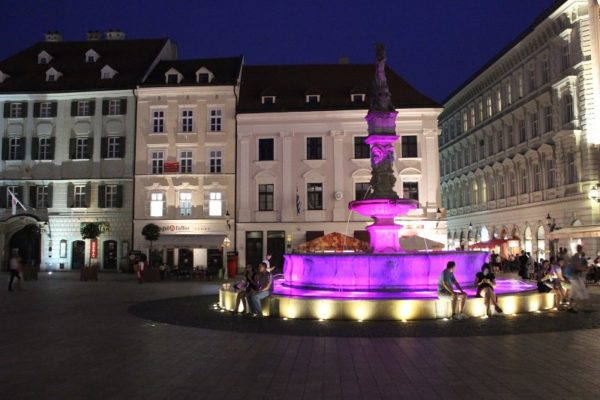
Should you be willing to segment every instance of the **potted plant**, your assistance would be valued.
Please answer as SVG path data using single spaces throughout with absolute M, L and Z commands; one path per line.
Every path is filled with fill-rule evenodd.
M 96 240 L 101 233 L 100 224 L 96 222 L 90 222 L 82 224 L 80 231 L 83 239 L 90 239 L 90 241 Z M 91 259 L 92 255 L 90 250 L 90 254 L 89 261 L 87 267 L 81 268 L 81 273 L 80 280 L 84 281 L 91 280 L 98 281 L 98 267 L 96 263 L 93 267 Z
M 149 260 L 147 268 L 145 272 L 144 280 L 148 282 L 159 281 L 159 271 L 155 264 L 156 258 L 154 254 L 153 255 L 152 243 L 160 238 L 160 227 L 153 223 L 149 223 L 143 227 L 141 232 L 145 239 L 150 242 L 149 251 Z

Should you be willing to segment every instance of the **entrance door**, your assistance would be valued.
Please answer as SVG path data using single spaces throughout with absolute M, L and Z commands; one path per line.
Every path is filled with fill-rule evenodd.
M 267 231 L 267 252 L 272 256 L 270 261 L 272 266 L 277 267 L 275 272 L 279 272 L 283 271 L 283 263 L 284 261 L 283 256 L 285 252 L 285 231 Z
M 255 267 L 262 261 L 264 256 L 263 251 L 263 231 L 247 231 L 246 234 L 246 264 L 250 264 Z
M 24 264 L 35 266 L 39 266 L 40 262 L 40 256 L 41 246 L 40 233 L 37 224 L 30 224 L 13 234 L 9 243 L 9 251 L 7 254 L 12 254 L 12 249 L 18 249 L 19 254 Z
M 103 269 L 113 270 L 117 270 L 117 242 L 113 240 L 107 240 L 103 242 Z
M 222 249 L 207 249 L 207 273 L 209 276 L 213 276 L 217 275 L 219 270 L 223 268 L 223 253 Z
M 77 240 L 72 243 L 71 269 L 81 269 L 85 264 L 85 241 Z
M 186 248 L 182 248 L 178 250 L 178 265 L 180 269 L 187 269 L 185 268 L 191 269 L 193 266 L 193 251 L 190 249 Z

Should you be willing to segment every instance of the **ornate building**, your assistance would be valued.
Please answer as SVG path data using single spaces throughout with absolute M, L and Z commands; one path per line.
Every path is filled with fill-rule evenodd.
M 600 141 L 596 108 L 599 100 L 598 3 L 591 0 L 569 0 L 554 5 L 520 36 L 447 99 L 438 123 L 443 132 L 440 138 L 440 160 L 443 206 L 447 209 L 448 225 L 448 240 L 451 248 L 464 248 L 475 243 L 498 239 L 498 243 L 506 242 L 505 256 L 523 249 L 538 257 L 547 257 L 561 247 L 571 249 L 578 243 L 584 243 L 589 255 L 600 249 L 595 238 L 600 227 L 598 203 L 589 199 L 589 193 L 598 182 L 598 150 L 596 146 Z

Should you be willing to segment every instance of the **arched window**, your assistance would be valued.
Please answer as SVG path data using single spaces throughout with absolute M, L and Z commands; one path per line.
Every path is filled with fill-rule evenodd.
M 573 97 L 569 94 L 568 94 L 564 96 L 564 123 L 572 122 L 571 121 L 575 119 L 574 118 L 574 112 Z
M 509 173 L 509 183 L 508 181 L 509 187 L 509 196 L 516 196 L 517 194 L 516 176 L 515 172 L 511 170 Z
M 487 186 L 488 188 L 488 201 L 494 201 L 495 199 L 495 190 L 494 180 L 493 176 L 489 176 L 489 181 Z
M 529 186 L 528 175 L 527 167 L 524 165 L 521 170 L 522 175 L 521 178 L 521 194 L 527 194 L 529 190 Z

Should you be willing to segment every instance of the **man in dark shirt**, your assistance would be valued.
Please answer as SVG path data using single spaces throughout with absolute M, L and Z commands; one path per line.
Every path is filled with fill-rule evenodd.
M 257 282 L 258 280 L 259 287 L 258 291 L 254 291 L 250 296 L 250 306 L 251 310 L 254 315 L 262 316 L 262 309 L 261 300 L 269 296 L 271 291 L 272 281 L 272 277 L 271 273 L 267 269 L 267 265 L 262 261 L 259 265 L 259 272 L 256 278 Z

